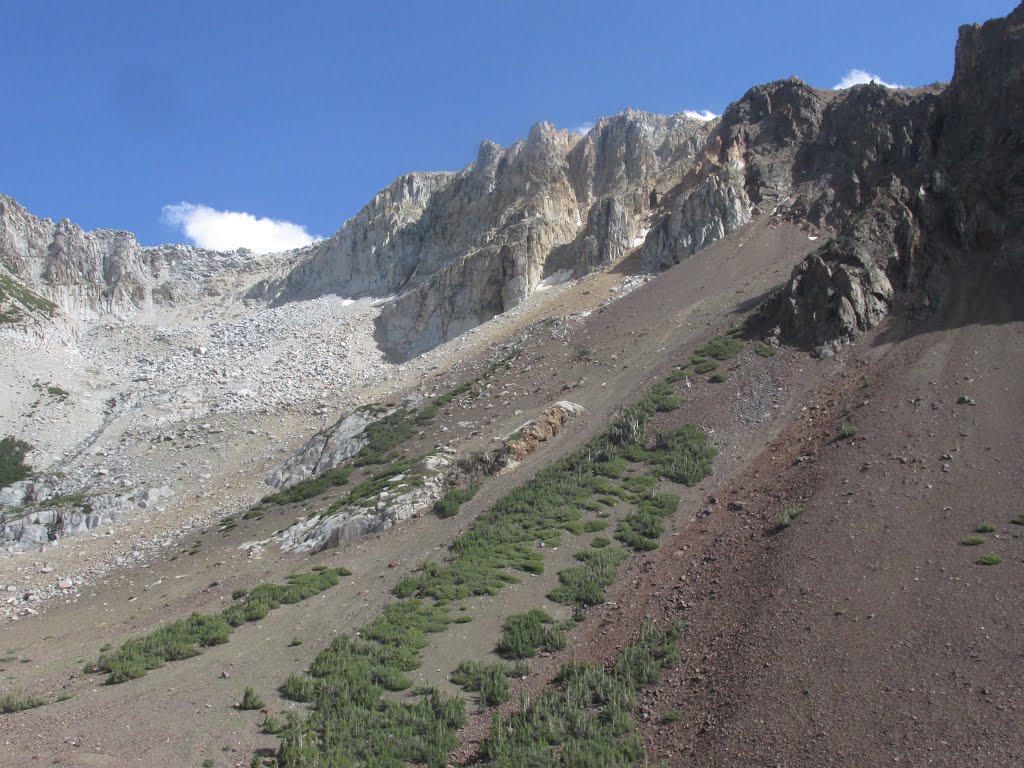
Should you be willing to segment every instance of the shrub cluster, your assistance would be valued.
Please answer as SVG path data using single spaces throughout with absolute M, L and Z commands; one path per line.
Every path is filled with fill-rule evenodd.
M 626 647 L 607 671 L 596 665 L 573 662 L 562 666 L 556 687 L 549 688 L 537 699 L 507 717 L 496 716 L 482 748 L 483 765 L 507 768 L 526 766 L 614 766 L 621 768 L 646 765 L 644 749 L 632 718 L 638 692 L 659 681 L 662 669 L 675 664 L 680 626 L 665 632 L 649 625 L 643 629 L 637 642 Z
M 177 620 L 141 638 L 129 640 L 114 652 L 102 654 L 96 664 L 87 667 L 87 671 L 108 672 L 107 684 L 117 684 L 144 676 L 146 671 L 163 666 L 166 662 L 184 659 L 198 655 L 203 648 L 226 643 L 233 630 L 244 623 L 260 620 L 280 605 L 300 602 L 337 584 L 340 577 L 350 573 L 347 569 L 336 568 L 289 576 L 287 584 L 261 584 L 242 596 L 244 601 L 216 614 L 193 614 L 187 618 Z
M 534 609 L 522 614 L 515 614 L 508 617 L 504 623 L 502 637 L 496 649 L 497 654 L 507 659 L 520 659 L 531 658 L 540 650 L 555 651 L 564 648 L 566 643 L 566 636 L 554 623 L 554 619 L 543 610 Z

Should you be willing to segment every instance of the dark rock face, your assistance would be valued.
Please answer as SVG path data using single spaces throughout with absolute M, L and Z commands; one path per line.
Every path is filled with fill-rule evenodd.
M 754 105 L 736 110 L 741 115 L 761 118 L 760 131 L 739 122 L 738 136 L 770 136 L 768 161 L 754 161 L 752 200 L 766 196 L 760 190 L 785 190 L 785 162 L 791 155 L 791 136 L 802 135 L 804 143 L 791 158 L 797 198 L 788 215 L 835 228 L 839 234 L 796 268 L 774 305 L 775 320 L 785 336 L 826 353 L 873 326 L 887 313 L 897 290 L 919 305 L 941 301 L 940 275 L 952 263 L 1009 267 L 1019 272 L 1024 262 L 1024 12 L 1022 5 L 1006 18 L 961 28 L 953 82 L 946 88 L 895 92 L 876 86 L 858 86 L 818 111 L 809 97 L 784 99 L 799 121 L 776 120 Z M 759 88 L 746 97 L 764 101 Z M 818 125 L 818 131 L 807 131 L 801 123 Z

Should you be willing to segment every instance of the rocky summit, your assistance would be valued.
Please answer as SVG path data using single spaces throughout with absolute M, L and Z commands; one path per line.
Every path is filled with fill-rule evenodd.
M 361 765 L 1024 765 L 1020 659 L 1024 400 L 1018 396 L 1024 346 L 1024 5 L 1007 16 L 960 29 L 951 82 L 904 89 L 873 83 L 825 92 L 794 78 L 754 86 L 714 119 L 628 111 L 598 120 L 584 135 L 541 122 L 508 148 L 483 140 L 473 163 L 453 172 L 407 173 L 379 192 L 332 236 L 284 253 L 218 252 L 178 245 L 140 246 L 132 234 L 39 219 L 7 195 L 0 202 L 0 576 L 2 765 Z

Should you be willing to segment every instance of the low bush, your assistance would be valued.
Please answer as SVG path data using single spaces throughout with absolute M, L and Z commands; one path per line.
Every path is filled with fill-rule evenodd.
M 101 654 L 99 660 L 86 669 L 108 673 L 107 684 L 118 684 L 144 676 L 147 671 L 163 666 L 167 662 L 185 659 L 199 654 L 203 648 L 225 643 L 235 628 L 245 623 L 262 619 L 273 609 L 283 604 L 300 602 L 337 584 L 340 577 L 350 573 L 347 569 L 339 568 L 289 576 L 287 585 L 261 584 L 245 595 L 245 602 L 236 604 L 217 614 L 193 614 L 185 619 L 179 619 L 141 638 L 129 640 L 114 652 Z
M 27 454 L 32 450 L 32 446 L 25 441 L 9 436 L 0 439 L 0 489 L 31 476 L 32 469 L 24 460 Z
M 281 505 L 300 502 L 320 495 L 332 487 L 344 485 L 348 480 L 353 470 L 351 466 L 341 466 L 326 471 L 316 477 L 305 479 L 282 491 L 262 497 L 261 503 L 266 504 Z
M 716 337 L 697 350 L 696 355 L 705 358 L 711 358 L 721 361 L 725 361 L 736 356 L 743 347 L 743 341 L 737 338 L 726 336 L 721 337 Z
M 790 506 L 781 511 L 776 520 L 775 526 L 775 530 L 780 531 L 787 528 L 798 518 L 805 512 L 805 508 L 801 506 Z
M 240 710 L 258 710 L 265 707 L 265 703 L 255 692 L 251 687 L 246 687 L 241 700 L 235 707 Z
M 10 714 L 43 706 L 49 703 L 46 699 L 36 696 L 20 692 L 9 692 L 4 694 L 0 695 L 0 714 Z
M 434 514 L 443 519 L 451 517 L 457 514 L 462 504 L 472 499 L 475 495 L 480 487 L 475 483 L 466 488 L 454 488 L 448 491 L 443 498 L 438 501 L 434 508 Z
M 540 696 L 506 717 L 495 716 L 489 735 L 482 745 L 482 765 L 510 768 L 518 766 L 613 766 L 617 768 L 639 767 L 647 764 L 642 743 L 631 715 L 640 690 L 658 681 L 663 670 L 676 662 L 679 626 L 664 633 L 654 627 L 644 627 L 638 641 L 626 647 L 608 671 L 594 665 L 572 662 L 562 666 L 556 686 L 547 688 Z
M 489 663 L 474 661 L 464 661 L 459 663 L 451 677 L 451 682 L 467 691 L 479 693 L 479 702 L 486 707 L 498 706 L 511 699 L 511 691 L 508 678 L 522 675 L 522 669 L 503 663 Z
M 495 650 L 497 654 L 507 659 L 523 659 L 533 657 L 539 650 L 556 651 L 565 647 L 566 641 L 564 633 L 555 625 L 552 617 L 543 610 L 534 609 L 528 612 L 509 616 L 504 623 L 502 637 Z

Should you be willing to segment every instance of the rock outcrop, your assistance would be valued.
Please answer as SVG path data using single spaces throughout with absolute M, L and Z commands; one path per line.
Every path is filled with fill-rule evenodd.
M 794 156 L 793 177 L 808 180 L 791 188 L 797 199 L 787 214 L 836 228 L 838 235 L 797 267 L 771 309 L 783 334 L 826 355 L 861 332 L 874 327 L 889 310 L 898 290 L 917 306 L 935 305 L 943 300 L 944 274 L 953 263 L 975 269 L 1007 267 L 1018 277 L 1024 264 L 1024 122 L 1024 5 L 1005 18 L 961 28 L 953 80 L 948 87 L 899 92 L 873 85 L 860 86 L 815 108 L 810 97 L 804 100 L 802 128 L 820 133 Z M 788 175 L 784 172 L 761 176 L 774 179 Z M 787 144 L 777 137 L 774 147 Z

